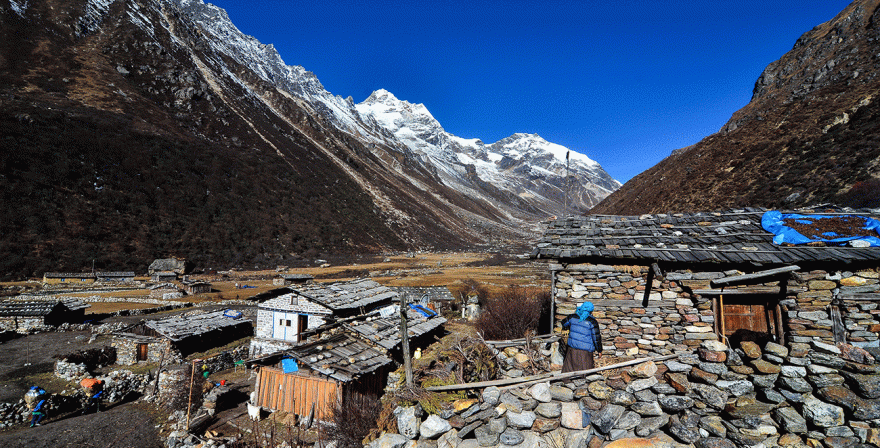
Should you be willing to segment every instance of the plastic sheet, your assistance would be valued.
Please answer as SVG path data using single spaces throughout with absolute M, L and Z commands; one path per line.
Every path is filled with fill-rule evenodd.
M 824 238 L 806 236 L 785 224 L 785 219 L 794 219 L 805 224 L 810 223 L 817 219 L 841 217 L 856 217 L 862 218 L 866 221 L 863 229 L 872 230 L 876 233 L 880 233 L 880 221 L 864 216 L 847 214 L 829 215 L 784 214 L 778 211 L 767 211 L 762 217 L 762 227 L 767 231 L 775 235 L 772 241 L 776 244 L 792 244 L 796 245 L 817 242 L 823 242 L 829 245 L 838 246 L 848 245 L 851 241 L 860 240 L 865 242 L 872 247 L 880 247 L 880 238 L 871 236 L 851 235 L 839 235 L 833 232 L 825 233 Z

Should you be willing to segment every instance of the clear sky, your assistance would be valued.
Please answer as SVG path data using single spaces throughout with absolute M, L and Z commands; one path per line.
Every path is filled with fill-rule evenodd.
M 239 30 L 275 47 L 288 65 L 300 65 L 315 74 L 329 92 L 360 102 L 382 87 L 402 100 L 425 105 L 446 131 L 464 138 L 479 138 L 488 144 L 517 132 L 534 133 L 597 160 L 613 177 L 623 182 L 654 165 L 675 149 L 690 145 L 719 130 L 733 113 L 748 103 L 755 82 L 765 67 L 791 49 L 799 36 L 840 13 L 850 2 L 837 0 L 752 0 L 534 1 L 368 1 L 208 0 L 225 9 Z

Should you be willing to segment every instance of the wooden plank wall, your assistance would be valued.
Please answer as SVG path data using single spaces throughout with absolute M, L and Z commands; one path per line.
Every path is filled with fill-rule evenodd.
M 337 383 L 331 380 L 315 377 L 310 377 L 294 374 L 286 374 L 280 369 L 263 366 L 260 370 L 256 386 L 257 394 L 257 404 L 266 408 L 294 413 L 303 416 L 310 414 L 313 402 L 315 406 L 315 419 L 327 421 L 331 420 L 337 401 Z

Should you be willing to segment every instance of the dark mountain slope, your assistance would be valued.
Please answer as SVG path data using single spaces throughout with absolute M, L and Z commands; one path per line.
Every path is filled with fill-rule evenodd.
M 481 231 L 498 229 L 499 214 L 490 203 L 478 203 L 438 184 L 434 175 L 396 148 L 366 148 L 362 142 L 332 125 L 308 103 L 268 83 L 227 56 L 216 51 L 198 25 L 173 2 L 133 1 L 100 2 L 31 0 L 22 15 L 19 4 L 0 0 L 0 183 L 5 211 L 0 219 L 0 274 L 6 277 L 91 268 L 93 259 L 98 269 L 134 269 L 140 272 L 152 258 L 173 255 L 187 257 L 200 265 L 269 264 L 317 253 L 464 247 L 484 240 Z M 399 168 L 392 171 L 382 158 L 394 160 Z M 423 189 L 412 189 L 412 180 L 419 181 Z
M 880 58 L 880 14 L 877 0 L 857 0 L 832 20 L 804 34 L 789 53 L 767 67 L 757 82 L 751 102 L 733 115 L 721 131 L 690 147 L 678 150 L 655 166 L 635 177 L 592 209 L 591 213 L 635 214 L 655 212 L 720 209 L 737 206 L 790 207 L 829 202 L 857 206 L 880 206 L 880 182 L 878 176 L 880 161 L 880 106 L 878 102 Z

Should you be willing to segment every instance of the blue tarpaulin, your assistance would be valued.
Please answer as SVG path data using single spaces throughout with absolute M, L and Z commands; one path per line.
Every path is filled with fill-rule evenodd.
M 420 305 L 416 304 L 409 304 L 409 307 L 414 310 L 420 313 L 424 316 L 429 318 L 437 314 L 436 312 Z
M 864 216 L 842 214 L 838 215 L 818 215 L 784 214 L 778 211 L 767 211 L 762 217 L 762 227 L 767 231 L 775 235 L 772 241 L 776 244 L 805 244 L 813 242 L 825 242 L 826 244 L 842 246 L 853 240 L 863 240 L 873 247 L 880 247 L 880 238 L 872 236 L 850 235 L 842 235 L 832 232 L 826 232 L 823 237 L 813 236 L 806 236 L 785 224 L 785 219 L 794 219 L 797 223 L 810 224 L 821 218 L 857 218 L 865 222 L 863 229 L 872 230 L 880 234 L 880 221 Z
M 292 373 L 298 371 L 298 365 L 295 359 L 289 358 L 283 358 L 282 361 L 282 368 L 284 373 Z
M 225 317 L 229 317 L 235 319 L 241 318 L 242 317 L 242 313 L 238 311 L 230 309 L 226 309 L 223 314 Z

